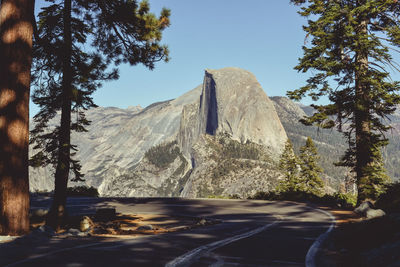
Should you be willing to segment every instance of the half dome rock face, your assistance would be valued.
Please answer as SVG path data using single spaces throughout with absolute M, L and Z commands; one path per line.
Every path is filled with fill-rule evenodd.
M 285 131 L 280 121 L 273 104 L 264 91 L 253 74 L 247 71 L 237 68 L 224 68 L 219 70 L 206 70 L 202 91 L 200 99 L 199 133 L 202 134 L 206 133 L 212 135 L 219 133 L 229 133 L 233 139 L 244 142 L 248 140 L 265 146 L 272 153 L 279 155 L 281 152 L 287 139 Z
M 87 185 L 97 187 L 101 196 L 174 196 L 205 197 L 209 195 L 224 195 L 237 194 L 241 196 L 248 196 L 249 192 L 266 191 L 272 188 L 279 174 L 275 166 L 287 137 L 273 105 L 251 72 L 236 68 L 225 68 L 218 70 L 206 70 L 203 84 L 173 100 L 155 103 L 143 109 L 139 107 L 131 107 L 127 109 L 109 108 L 98 108 L 87 111 L 87 117 L 92 123 L 88 128 L 88 133 L 72 134 L 72 143 L 77 145 L 78 149 L 76 156 L 81 162 Z M 54 186 L 52 171 L 49 166 L 45 169 L 30 170 L 32 191 L 48 190 Z

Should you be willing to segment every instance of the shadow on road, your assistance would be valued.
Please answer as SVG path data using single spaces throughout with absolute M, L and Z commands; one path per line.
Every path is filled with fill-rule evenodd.
M 141 213 L 145 212 L 165 215 L 165 219 L 171 216 L 181 216 L 204 217 L 223 221 L 221 223 L 173 233 L 127 239 L 97 238 L 60 238 L 34 234 L 23 237 L 11 242 L 0 244 L 0 267 L 22 261 L 19 266 L 163 266 L 168 262 L 196 248 L 252 230 L 256 228 L 280 220 L 279 224 L 259 234 L 242 239 L 198 255 L 193 266 L 205 266 L 220 263 L 224 265 L 232 265 L 236 264 L 262 266 L 303 266 L 305 257 L 310 246 L 320 234 L 326 231 L 330 224 L 329 217 L 322 214 L 306 204 L 287 202 L 252 201 L 242 200 L 212 200 L 168 198 L 69 198 L 68 203 L 70 211 L 80 213 L 93 212 L 100 207 L 116 207 L 118 212 L 127 213 Z M 37 198 L 32 200 L 32 206 L 45 208 L 50 205 L 49 200 L 44 198 Z

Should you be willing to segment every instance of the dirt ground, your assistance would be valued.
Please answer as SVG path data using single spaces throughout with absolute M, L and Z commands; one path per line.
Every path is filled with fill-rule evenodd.
M 351 210 L 330 209 L 329 209 L 327 208 L 329 212 L 331 212 L 334 217 L 335 217 L 337 227 L 347 223 L 351 223 L 358 222 L 362 221 L 362 217 L 358 214 Z
M 78 216 L 70 217 L 61 231 L 57 233 L 60 236 L 72 236 L 71 232 L 75 233 L 75 236 L 79 236 L 78 233 L 85 233 L 85 236 L 131 238 L 134 236 L 138 236 L 159 234 L 184 230 L 211 224 L 217 223 L 216 221 L 212 221 L 200 218 L 180 217 L 172 217 L 164 215 L 144 214 L 117 214 L 112 220 L 106 219 L 106 220 L 96 217 L 96 215 Z M 31 218 L 31 229 L 32 231 L 44 225 L 46 220 L 43 216 L 39 218 Z M 81 225 L 86 223 L 86 227 Z M 71 231 L 71 229 L 76 230 L 77 231 Z

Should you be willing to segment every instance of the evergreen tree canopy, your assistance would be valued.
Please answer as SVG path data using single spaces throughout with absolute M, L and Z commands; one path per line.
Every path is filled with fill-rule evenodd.
M 311 43 L 303 47 L 304 54 L 295 69 L 302 72 L 312 71 L 312 75 L 307 81 L 307 85 L 287 93 L 291 99 L 299 100 L 307 95 L 316 101 L 325 95 L 330 100 L 330 104 L 322 105 L 313 105 L 317 112 L 301 122 L 308 125 L 315 124 L 324 128 L 336 127 L 347 136 L 349 147 L 340 164 L 352 167 L 357 174 L 358 196 L 358 202 L 371 198 L 375 198 L 384 179 L 375 175 L 382 171 L 382 164 L 375 164 L 380 158 L 380 148 L 388 143 L 383 133 L 390 128 L 383 122 L 387 115 L 392 113 L 400 101 L 398 92 L 400 88 L 399 82 L 390 80 L 389 69 L 399 70 L 398 65 L 393 60 L 389 50 L 396 51 L 400 46 L 400 6 L 397 0 L 291 0 L 291 2 L 303 6 L 299 14 L 308 18 L 308 24 L 303 27 Z
M 147 1 L 142 1 L 139 5 L 133 0 L 104 1 L 98 0 L 94 1 L 72 0 L 70 13 L 71 51 L 70 70 L 71 78 L 70 91 L 71 109 L 75 115 L 70 124 L 70 130 L 81 132 L 86 131 L 85 127 L 90 123 L 85 116 L 84 111 L 96 106 L 92 99 L 93 92 L 102 85 L 103 81 L 118 79 L 118 69 L 109 69 L 110 64 L 128 63 L 132 65 L 141 63 L 153 70 L 155 62 L 162 60 L 168 61 L 168 50 L 166 46 L 160 44 L 163 30 L 169 26 L 169 10 L 163 9 L 159 17 L 149 12 L 149 5 Z M 58 1 L 46 0 L 50 4 L 42 9 L 35 34 L 32 77 L 34 91 L 32 97 L 33 102 L 40 107 L 39 113 L 34 117 L 35 127 L 31 132 L 31 141 L 39 151 L 31 158 L 31 166 L 41 166 L 49 164 L 56 166 L 58 161 L 60 128 L 59 124 L 49 128 L 49 121 L 62 109 L 63 81 L 66 67 L 63 61 L 66 48 L 64 15 L 65 9 L 65 1 Z M 70 159 L 70 163 L 75 176 L 74 180 L 82 180 L 79 161 Z M 77 147 L 70 145 L 70 149 L 75 152 Z
M 300 180 L 299 179 L 299 175 L 298 160 L 294 152 L 292 143 L 289 138 L 285 144 L 284 149 L 280 157 L 279 168 L 283 171 L 284 177 L 280 182 L 277 188 L 278 192 L 292 191 L 296 191 L 301 190 Z
M 308 137 L 305 145 L 300 148 L 300 153 L 299 158 L 301 170 L 300 168 L 300 182 L 303 186 L 305 191 L 318 195 L 322 194 L 324 184 L 320 176 L 323 171 L 321 167 L 319 167 L 318 162 L 318 158 L 319 160 L 317 149 L 314 144 L 311 138 Z

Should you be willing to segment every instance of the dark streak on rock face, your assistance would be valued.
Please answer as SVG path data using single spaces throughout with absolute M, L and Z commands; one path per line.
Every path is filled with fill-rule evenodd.
M 209 91 L 209 105 L 207 119 L 206 133 L 207 133 L 211 135 L 215 135 L 217 127 L 218 127 L 218 118 L 216 94 L 215 83 L 213 79 L 210 80 Z
M 218 111 L 216 93 L 216 85 L 214 80 L 211 74 L 206 71 L 203 86 L 203 90 L 201 95 L 200 104 L 200 134 L 206 133 L 214 136 L 218 127 Z

